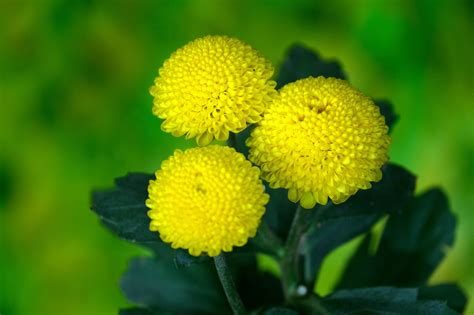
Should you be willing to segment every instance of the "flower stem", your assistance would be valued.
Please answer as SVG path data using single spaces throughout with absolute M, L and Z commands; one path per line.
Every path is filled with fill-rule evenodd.
M 253 241 L 262 251 L 266 253 L 270 253 L 275 259 L 281 259 L 284 255 L 284 251 L 283 246 L 281 241 L 272 231 L 266 222 L 262 221 L 258 230 L 257 234 L 253 240 Z
M 234 315 L 246 315 L 247 313 L 240 297 L 238 293 L 230 271 L 223 253 L 213 258 L 219 278 L 224 290 Z
M 310 226 L 312 222 L 311 218 L 313 215 L 310 210 L 303 209 L 300 205 L 298 205 L 293 220 L 287 239 L 285 247 L 285 254 L 281 262 L 282 280 L 286 299 L 289 301 L 298 296 L 298 288 L 300 277 L 299 271 L 300 257 L 300 247 L 303 235 Z M 311 290 L 313 288 L 305 288 Z

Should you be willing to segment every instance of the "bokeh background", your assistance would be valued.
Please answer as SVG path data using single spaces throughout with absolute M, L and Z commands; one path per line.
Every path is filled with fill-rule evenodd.
M 117 239 L 100 226 L 96 217 L 89 209 L 90 189 L 112 186 L 112 179 L 129 171 L 153 171 L 177 148 L 193 146 L 195 142 L 176 139 L 160 131 L 160 121 L 151 114 L 152 100 L 148 92 L 159 67 L 171 52 L 194 38 L 209 34 L 225 34 L 241 38 L 262 52 L 276 65 L 280 64 L 289 45 L 301 41 L 326 57 L 340 59 L 353 84 L 370 96 L 392 100 L 401 118 L 394 129 L 391 159 L 419 175 L 418 190 L 440 184 L 448 193 L 459 220 L 459 227 L 454 248 L 446 250 L 448 255 L 430 282 L 457 281 L 474 298 L 474 180 L 474 136 L 473 107 L 474 1 L 427 0 L 405 1 L 269 1 L 235 0 L 231 1 L 73 0 L 0 0 L 0 311 L 2 315 L 55 314 L 115 314 L 119 306 L 127 305 L 117 285 L 130 257 L 143 251 Z M 323 281 L 317 288 L 320 293 L 329 293 L 355 241 L 331 255 L 325 265 Z M 474 305 L 471 301 L 467 314 L 474 314 Z

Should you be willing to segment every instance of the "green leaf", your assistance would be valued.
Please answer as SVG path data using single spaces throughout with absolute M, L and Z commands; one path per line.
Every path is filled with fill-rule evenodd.
M 97 213 L 103 225 L 113 232 L 121 238 L 132 242 L 145 243 L 154 243 L 161 242 L 157 233 L 153 233 L 149 231 L 149 225 L 150 221 L 147 215 L 148 210 L 145 204 L 148 195 L 147 190 L 149 180 L 155 179 L 153 175 L 140 173 L 130 173 L 124 177 L 116 179 L 115 183 L 116 187 L 114 189 L 103 191 L 94 191 L 92 195 L 92 210 Z
M 416 176 L 403 167 L 393 163 L 388 163 L 382 167 L 383 176 L 380 182 L 372 183 L 372 188 L 360 191 L 343 203 L 338 205 L 328 204 L 322 212 L 318 221 L 322 222 L 343 217 L 350 217 L 362 215 L 369 215 L 381 213 L 385 214 L 396 213 L 400 212 L 413 199 L 413 195 L 416 183 Z
M 262 222 L 255 237 L 249 239 L 247 243 L 242 247 L 234 247 L 232 251 L 228 253 L 229 258 L 235 255 L 254 255 L 257 253 L 264 253 L 272 256 L 276 258 L 279 257 L 277 253 L 279 244 L 281 247 L 281 241 L 274 236 L 271 238 L 264 236 L 262 231 L 266 226 Z M 177 268 L 186 268 L 196 264 L 207 262 L 212 258 L 204 254 L 197 257 L 190 255 L 186 250 L 178 249 L 174 251 L 174 262 Z M 272 233 L 270 230 L 268 233 Z
M 333 77 L 342 79 L 346 79 L 346 76 L 342 69 L 341 65 L 335 61 L 328 61 L 324 60 L 315 52 L 299 44 L 295 44 L 290 48 L 277 76 L 277 88 L 280 88 L 285 85 L 296 80 L 306 78 L 311 76 L 316 77 L 320 76 L 329 77 Z
M 319 209 L 311 210 L 320 212 L 312 228 L 308 232 L 303 243 L 302 252 L 305 258 L 304 282 L 310 287 L 312 287 L 322 262 L 326 255 L 339 246 L 353 238 L 367 231 L 385 214 L 400 211 L 404 208 L 412 198 L 416 180 L 415 176 L 403 168 L 393 164 L 389 164 L 382 167 L 383 177 L 380 182 L 373 184 L 372 189 L 360 191 L 344 203 L 337 205 L 329 204 Z
M 418 293 L 418 289 L 406 288 L 401 289 L 390 287 L 375 287 L 373 288 L 367 288 L 337 291 L 331 295 L 323 299 L 324 306 L 329 313 L 333 315 L 366 314 L 386 314 L 435 315 L 445 315 L 458 314 L 447 306 L 445 302 L 434 300 L 417 300 Z
M 143 308 L 128 308 L 126 309 L 122 309 L 119 311 L 119 315 L 169 315 L 167 314 L 171 315 L 171 313 L 155 313 L 147 309 Z
M 178 314 L 230 314 L 230 310 L 225 296 L 212 264 L 209 263 L 197 264 L 184 269 L 177 269 L 174 265 L 173 260 L 169 259 L 136 258 L 132 259 L 128 269 L 121 279 L 121 287 L 125 295 L 130 301 L 140 305 L 146 306 L 154 311 L 166 311 Z
M 196 257 L 191 255 L 185 250 L 181 249 L 177 249 L 175 252 L 174 261 L 175 264 L 178 269 L 181 268 L 186 268 L 191 266 L 195 264 L 199 264 L 210 260 L 210 257 L 205 255 L 200 256 Z
M 260 225 L 257 232 L 256 236 L 250 239 L 248 245 L 244 246 L 244 249 L 248 248 L 253 249 L 253 253 L 260 252 L 269 255 L 278 260 L 284 255 L 284 249 L 282 240 L 271 230 L 267 222 L 264 220 Z
M 229 146 L 233 147 L 239 152 L 243 154 L 248 159 L 249 149 L 246 144 L 246 139 L 250 136 L 251 132 L 255 126 L 255 124 L 247 127 L 247 128 L 231 137 L 235 137 L 232 141 L 228 141 Z
M 229 267 L 232 271 L 234 280 L 238 291 L 245 306 L 249 310 L 275 305 L 279 305 L 284 303 L 283 291 L 280 280 L 271 274 L 270 273 L 259 270 L 257 260 L 255 254 L 236 254 L 234 255 L 228 255 L 228 261 Z
M 418 297 L 419 300 L 435 300 L 446 301 L 448 306 L 459 313 L 463 313 L 466 307 L 467 302 L 467 298 L 463 291 L 455 284 L 440 284 L 433 286 L 424 286 L 419 288 Z
M 147 215 L 148 209 L 145 204 L 148 194 L 147 190 L 149 181 L 154 179 L 154 175 L 142 173 L 130 173 L 125 176 L 115 179 L 115 188 L 103 191 L 94 191 L 92 194 L 92 210 L 98 214 L 102 224 L 119 237 L 123 239 L 149 248 L 158 257 L 171 257 L 175 255 L 175 251 L 171 249 L 170 245 L 162 242 L 158 233 L 150 232 L 149 227 L 150 220 Z
M 295 311 L 291 309 L 280 307 L 274 307 L 261 312 L 262 315 L 298 315 L 298 312 Z
M 304 281 L 308 287 L 313 287 L 313 284 L 317 281 L 319 270 L 324 259 L 330 252 L 354 237 L 367 231 L 382 217 L 376 213 L 375 215 L 366 215 L 343 218 L 339 218 L 333 221 L 327 221 L 318 228 L 316 232 L 309 233 L 305 240 L 302 251 L 305 258 L 304 271 Z
M 381 113 L 385 118 L 385 122 L 388 127 L 390 132 L 393 128 L 393 125 L 398 121 L 399 117 L 395 112 L 393 106 L 391 102 L 386 100 L 374 100 L 374 102 L 379 108 Z
M 266 207 L 266 212 L 263 218 L 268 225 L 271 231 L 282 240 L 285 240 L 288 234 L 296 209 L 298 205 L 290 201 L 287 196 L 288 194 L 287 190 L 283 189 L 272 189 L 265 182 L 265 190 L 270 196 L 270 200 Z
M 441 190 L 433 189 L 412 200 L 404 213 L 392 213 L 386 224 L 376 255 L 369 254 L 370 235 L 367 236 L 350 261 L 338 286 L 340 288 L 349 288 L 384 285 L 403 286 L 419 286 L 425 284 L 432 273 L 445 256 L 447 249 L 453 244 L 456 221 L 449 208 L 447 198 Z
M 208 259 L 198 264 L 191 264 L 185 268 L 178 269 L 172 259 L 168 258 L 163 259 L 141 258 L 133 259 L 121 282 L 122 289 L 128 299 L 136 304 L 146 306 L 154 312 L 172 312 L 178 314 L 228 314 L 230 310 L 212 261 Z M 238 291 L 245 306 L 249 310 L 272 305 L 280 304 L 284 302 L 283 291 L 279 279 L 269 273 L 260 271 L 254 254 L 234 254 L 228 256 L 228 262 Z

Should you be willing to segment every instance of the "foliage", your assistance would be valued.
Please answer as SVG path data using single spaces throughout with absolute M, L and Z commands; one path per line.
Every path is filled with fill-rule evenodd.
M 242 248 L 227 255 L 236 286 L 246 308 L 255 314 L 462 314 L 467 300 L 461 290 L 454 284 L 428 286 L 427 280 L 445 256 L 446 249 L 453 245 L 456 221 L 445 195 L 440 189 L 434 188 L 420 195 L 414 195 L 416 177 L 401 166 L 389 163 L 383 167 L 383 179 L 368 190 L 359 192 L 343 204 L 335 205 L 331 203 L 303 212 L 286 199 L 286 191 L 267 189 L 272 198 L 257 236 Z M 121 281 L 121 288 L 128 299 L 141 307 L 119 311 L 123 315 L 164 314 L 230 314 L 231 312 L 211 261 L 208 257 L 192 257 L 182 250 L 174 250 L 161 242 L 158 236 L 148 231 L 145 202 L 148 182 L 154 175 L 132 173 L 116 180 L 114 189 L 93 192 L 92 208 L 99 216 L 102 224 L 121 238 L 151 249 L 153 256 L 134 258 Z M 342 68 L 336 61 L 325 62 L 317 54 L 302 46 L 296 44 L 290 50 L 277 79 L 278 86 L 309 76 L 321 75 L 346 78 Z M 364 239 L 346 267 L 334 293 L 324 297 L 317 296 L 312 291 L 318 279 L 321 263 L 329 253 L 358 235 L 364 235 Z M 258 270 L 257 257 L 261 253 L 269 254 L 278 262 L 282 273 L 282 278 Z M 397 118 L 389 101 L 376 101 L 391 129 Z M 249 133 L 247 129 L 229 143 L 247 155 L 244 143 Z M 375 235 L 371 228 L 382 219 L 387 219 L 382 235 Z

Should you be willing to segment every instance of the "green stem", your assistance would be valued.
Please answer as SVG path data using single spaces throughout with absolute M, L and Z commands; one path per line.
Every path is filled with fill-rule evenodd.
M 297 291 L 300 278 L 299 272 L 300 256 L 300 248 L 303 235 L 308 229 L 312 222 L 311 218 L 313 215 L 312 210 L 304 209 L 298 204 L 288 236 L 285 247 L 285 254 L 281 262 L 282 279 L 286 300 L 290 301 L 299 295 Z M 312 288 L 305 288 L 308 290 L 312 290 Z
M 267 253 L 269 253 L 277 259 L 282 259 L 284 255 L 284 251 L 283 246 L 281 241 L 273 232 L 265 221 L 262 221 L 259 228 L 256 236 L 253 241 L 260 249 Z
M 223 253 L 218 256 L 214 257 L 214 261 L 219 278 L 222 285 L 228 301 L 230 305 L 234 315 L 246 315 L 247 313 L 240 297 L 238 293 L 229 268 Z

